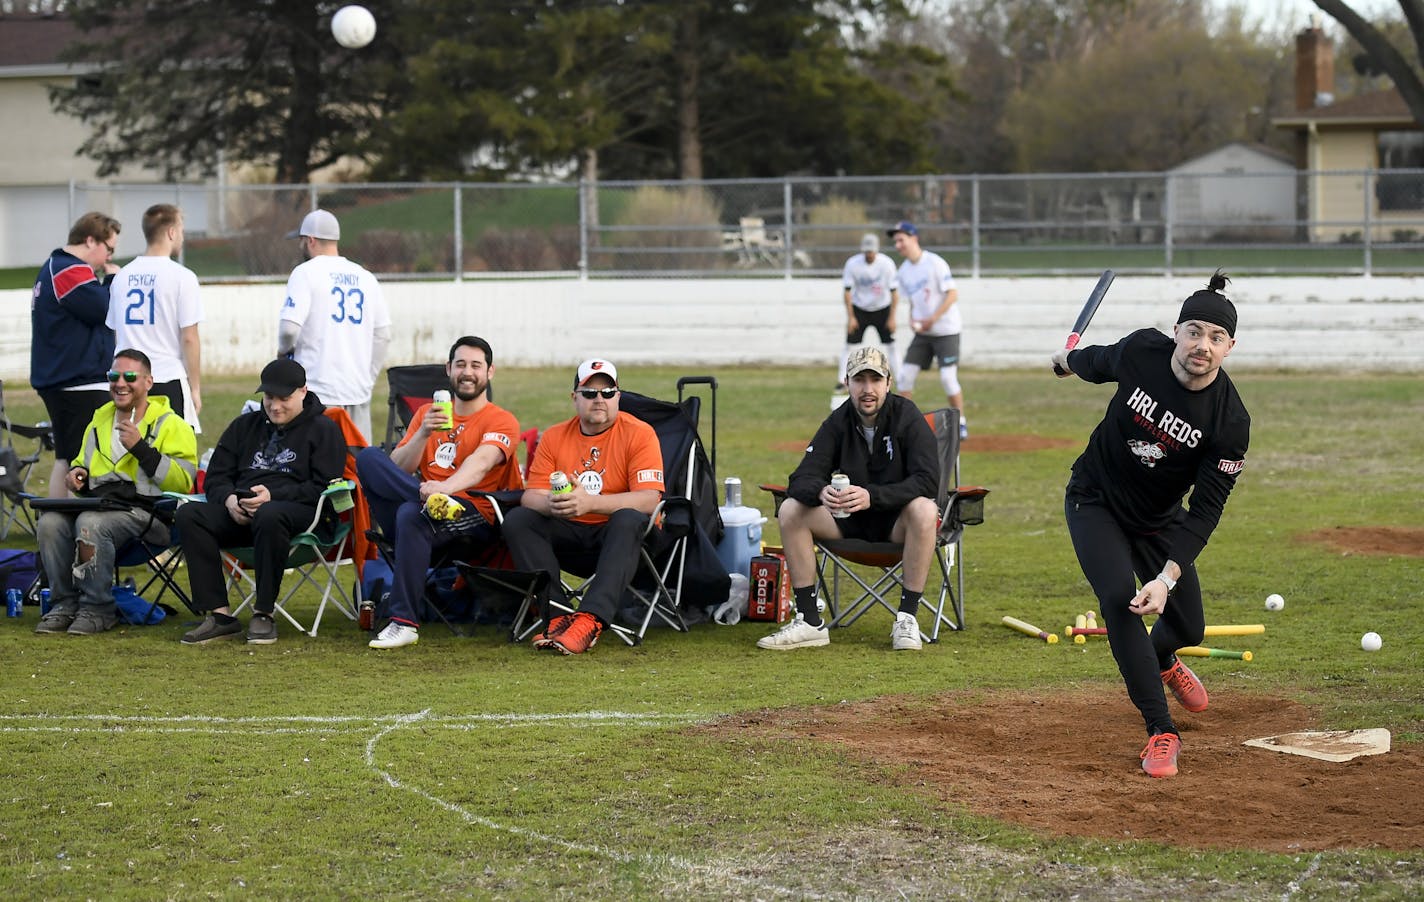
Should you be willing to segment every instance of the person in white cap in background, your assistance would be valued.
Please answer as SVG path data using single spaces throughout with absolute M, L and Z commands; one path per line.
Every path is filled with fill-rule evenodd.
M 843 269 L 843 297 L 846 314 L 846 339 L 837 374 L 836 391 L 843 391 L 846 387 L 844 380 L 845 367 L 854 346 L 863 342 L 867 327 L 874 327 L 888 359 L 895 361 L 894 334 L 898 296 L 896 268 L 890 258 L 879 254 L 879 238 L 868 232 L 861 239 L 860 252 L 848 258 Z
M 384 364 L 390 337 L 391 319 L 380 284 L 370 272 L 339 254 L 340 226 L 334 214 L 320 208 L 305 215 L 299 228 L 286 237 L 299 239 L 304 261 L 291 272 L 279 318 L 277 357 L 293 357 L 306 370 L 308 387 L 328 406 L 344 408 L 369 442 L 372 435 L 370 403 L 375 382 Z

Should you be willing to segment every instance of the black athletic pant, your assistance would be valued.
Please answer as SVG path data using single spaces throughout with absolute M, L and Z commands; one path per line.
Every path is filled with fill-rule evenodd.
M 1066 521 L 1079 563 L 1097 598 L 1113 654 L 1132 701 L 1142 715 L 1149 735 L 1163 731 L 1177 732 L 1169 713 L 1160 673 L 1171 665 L 1176 649 L 1201 643 L 1205 626 L 1199 581 L 1194 565 L 1184 566 L 1177 584 L 1148 636 L 1140 617 L 1127 607 L 1139 589 L 1136 581 L 1144 583 L 1156 577 L 1167 559 L 1168 549 L 1161 533 L 1143 534 L 1126 532 L 1099 497 L 1089 491 L 1070 485 L 1065 504 Z
M 576 574 L 595 573 L 577 609 L 594 615 L 606 625 L 613 623 L 624 593 L 639 569 L 641 543 L 648 523 L 648 516 L 636 510 L 624 509 L 614 512 L 604 524 L 586 524 L 543 515 L 528 508 L 518 507 L 505 516 L 502 532 L 516 568 L 525 571 L 542 571 L 549 574 L 551 593 L 557 596 L 561 569 Z
M 291 538 L 311 524 L 316 507 L 295 502 L 272 500 L 259 507 L 250 524 L 245 525 L 235 522 L 221 503 L 187 503 L 178 508 L 176 520 L 189 577 L 191 597 L 197 610 L 206 613 L 227 604 L 226 574 L 221 562 L 220 549 L 253 546 L 256 589 L 254 611 L 272 614 L 286 565 Z

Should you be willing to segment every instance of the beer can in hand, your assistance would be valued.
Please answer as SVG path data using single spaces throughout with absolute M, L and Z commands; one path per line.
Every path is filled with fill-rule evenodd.
M 848 475 L 841 473 L 836 473 L 831 476 L 830 486 L 838 495 L 851 485 Z M 836 511 L 831 514 L 837 518 L 846 518 L 850 516 L 849 512 Z
M 561 471 L 553 471 L 550 475 L 550 494 L 561 494 L 573 491 L 572 484 L 565 473 Z
M 432 400 L 432 411 L 438 410 L 442 412 L 447 424 L 453 426 L 453 404 L 451 392 L 447 390 L 438 390 L 433 393 Z

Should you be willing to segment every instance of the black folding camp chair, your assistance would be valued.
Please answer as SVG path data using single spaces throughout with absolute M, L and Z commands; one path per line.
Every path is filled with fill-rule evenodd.
M 0 380 L 0 540 L 7 539 L 12 528 L 17 526 L 33 537 L 35 533 L 35 522 L 27 501 L 29 483 L 35 465 L 46 450 L 54 450 L 53 434 L 48 424 L 29 426 L 13 423 L 5 408 L 3 384 Z M 24 443 L 23 451 L 14 444 L 17 438 Z
M 933 615 L 933 625 L 927 634 L 921 626 L 922 639 L 935 643 L 943 626 L 957 631 L 964 629 L 964 579 L 962 561 L 963 528 L 983 523 L 986 488 L 959 485 L 959 435 L 960 411 L 946 407 L 926 416 L 936 437 L 940 467 L 935 500 L 939 514 L 934 555 L 942 579 L 938 596 L 931 596 L 928 585 L 920 604 Z M 904 549 L 903 543 L 842 539 L 838 540 L 816 540 L 818 593 L 827 602 L 831 626 L 848 626 L 878 604 L 894 614 L 898 609 Z M 861 593 L 846 604 L 839 596 L 841 578 L 853 584 L 850 589 Z M 786 496 L 784 486 L 760 486 L 774 495 L 777 509 Z M 867 578 L 852 565 L 864 566 L 875 574 Z
M 396 366 L 387 369 L 387 379 L 389 392 L 387 425 L 382 447 L 389 451 L 399 442 L 415 413 L 423 405 L 430 402 L 434 391 L 450 389 L 450 381 L 443 364 L 421 364 L 420 365 Z

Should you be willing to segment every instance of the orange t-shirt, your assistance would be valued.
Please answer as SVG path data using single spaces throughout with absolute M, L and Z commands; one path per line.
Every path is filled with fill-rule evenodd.
M 423 481 L 437 481 L 446 479 L 453 475 L 463 461 L 483 445 L 494 445 L 504 454 L 503 462 L 491 469 L 472 489 L 487 492 L 523 488 L 523 481 L 515 452 L 519 431 L 517 420 L 512 414 L 490 402 L 476 413 L 463 417 L 456 414 L 450 431 L 438 430 L 430 433 L 421 454 L 417 471 Z M 399 446 L 404 446 L 415 435 L 431 405 L 426 404 L 415 413 Z M 471 496 L 467 490 L 455 494 L 472 501 L 489 522 L 495 522 L 493 506 L 488 500 Z
M 527 487 L 548 490 L 550 474 L 557 469 L 565 472 L 571 481 L 577 480 L 589 494 L 614 494 L 644 490 L 664 491 L 663 467 L 659 441 L 653 428 L 630 414 L 620 413 L 610 428 L 597 435 L 583 435 L 577 416 L 552 427 L 541 436 L 530 471 Z M 601 514 L 585 514 L 574 521 L 596 525 L 609 519 Z

